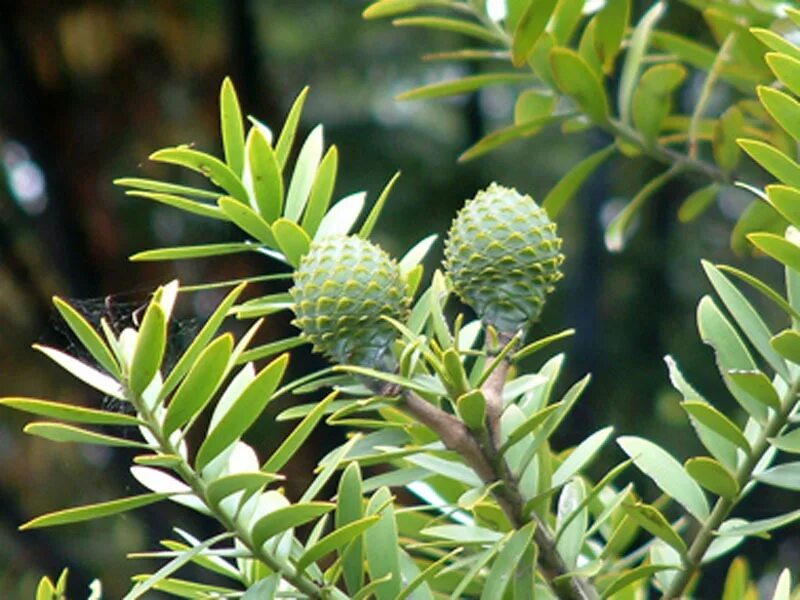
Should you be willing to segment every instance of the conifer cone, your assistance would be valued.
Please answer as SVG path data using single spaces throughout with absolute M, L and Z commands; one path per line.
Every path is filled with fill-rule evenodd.
M 464 302 L 473 308 L 484 323 L 493 326 L 500 334 L 511 335 L 525 328 L 540 316 L 547 295 L 562 276 L 559 267 L 564 259 L 560 251 L 563 240 L 557 236 L 555 223 L 551 221 L 545 210 L 537 205 L 530 196 L 520 194 L 514 189 L 492 183 L 488 188 L 479 192 L 474 199 L 468 200 L 453 221 L 445 246 L 445 267 L 449 274 L 455 291 Z
M 353 364 L 386 371 L 394 370 L 395 366 L 390 347 L 398 335 L 396 329 L 382 318 L 386 316 L 401 320 L 407 314 L 409 301 L 406 285 L 398 265 L 385 251 L 373 244 L 356 236 L 336 235 L 315 241 L 294 274 L 294 286 L 289 290 L 294 302 L 295 319 L 293 323 L 313 345 L 315 351 L 323 353 L 334 362 L 342 364 Z

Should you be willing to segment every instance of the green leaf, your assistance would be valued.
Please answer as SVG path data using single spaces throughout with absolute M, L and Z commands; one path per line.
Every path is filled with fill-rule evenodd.
M 765 55 L 765 60 L 778 79 L 795 95 L 800 95 L 800 59 L 784 54 L 771 52 Z
M 188 422 L 201 412 L 218 389 L 227 371 L 233 347 L 233 337 L 229 334 L 225 334 L 217 339 L 204 349 L 177 390 L 169 404 L 162 422 L 163 434 L 168 435 Z
M 206 496 L 209 502 L 213 505 L 218 505 L 223 500 L 234 493 L 243 492 L 248 497 L 258 492 L 265 486 L 277 480 L 283 479 L 282 475 L 260 471 L 255 472 L 238 472 L 220 477 L 208 483 L 206 490 Z
M 475 38 L 491 43 L 497 43 L 502 40 L 496 33 L 479 24 L 459 19 L 439 17 L 432 17 L 420 16 L 395 19 L 392 23 L 396 26 L 405 26 L 420 27 L 451 32 Z
M 796 227 L 800 227 L 800 190 L 793 187 L 782 185 L 770 185 L 764 188 L 769 202 L 790 224 Z
M 246 242 L 244 243 L 230 243 L 208 244 L 192 246 L 185 246 L 157 249 L 140 252 L 131 256 L 130 260 L 134 262 L 143 261 L 152 261 L 171 260 L 212 257 L 244 252 L 257 251 L 262 246 L 252 243 Z
M 701 263 L 708 279 L 739 326 L 753 345 L 774 370 L 787 381 L 791 379 L 785 362 L 770 346 L 771 333 L 757 311 L 746 299 L 724 274 L 708 261 L 703 260 Z
M 577 568 L 588 525 L 588 510 L 584 504 L 586 496 L 586 485 L 582 479 L 576 478 L 566 482 L 558 499 L 556 520 L 557 536 L 556 548 L 569 569 Z
M 359 521 L 363 517 L 364 509 L 362 499 L 363 493 L 360 469 L 357 462 L 351 462 L 345 469 L 340 479 L 338 488 L 335 524 L 337 529 L 343 529 L 349 524 Z M 345 553 L 339 552 L 345 584 L 348 592 L 352 595 L 362 588 L 364 576 L 363 561 L 363 542 L 362 538 L 356 538 Z
M 558 99 L 556 95 L 550 91 L 543 91 L 538 89 L 524 90 L 517 98 L 514 109 L 514 125 L 521 125 L 531 121 L 535 121 L 543 117 L 552 115 L 556 107 Z
M 698 217 L 712 205 L 718 195 L 720 188 L 717 183 L 712 183 L 696 190 L 685 199 L 679 208 L 678 213 L 678 218 L 681 222 L 686 223 L 690 222 Z
M 170 494 L 158 493 L 149 493 L 121 499 L 71 508 L 46 514 L 33 519 L 20 526 L 20 530 L 24 530 L 68 524 L 92 520 L 125 512 L 157 502 L 170 496 Z
M 140 396 L 148 386 L 158 372 L 165 352 L 167 333 L 167 318 L 165 312 L 157 302 L 153 301 L 147 308 L 137 335 L 136 343 L 131 361 L 129 379 L 129 386 L 135 396 Z
M 271 357 L 284 352 L 308 342 L 301 336 L 294 336 L 269 343 L 250 349 L 242 353 L 236 361 L 236 364 L 243 364 L 249 362 Z
M 765 422 L 767 417 L 767 410 L 766 406 L 753 397 L 728 377 L 728 372 L 732 370 L 755 371 L 757 367 L 743 342 L 735 330 L 710 297 L 704 296 L 698 305 L 697 315 L 698 327 L 703 342 L 713 347 L 716 354 L 718 366 L 728 388 L 732 394 L 745 410 L 759 422 Z
M 377 580 L 387 576 L 391 578 L 375 589 L 375 600 L 392 600 L 401 592 L 402 585 L 400 566 L 398 533 L 391 493 L 387 488 L 382 487 L 370 499 L 367 510 L 368 515 L 380 514 L 380 520 L 365 532 L 366 544 L 366 556 L 369 573 L 371 580 Z
M 631 0 L 607 0 L 604 7 L 597 13 L 594 40 L 594 47 L 606 73 L 610 73 L 613 68 L 615 58 L 620 49 L 624 35 L 630 19 L 631 7 Z
M 284 354 L 267 365 L 246 388 L 242 391 L 215 425 L 208 433 L 197 452 L 196 466 L 199 471 L 243 434 L 255 421 L 271 399 L 282 377 L 288 362 L 289 354 Z
M 315 234 L 315 239 L 321 239 L 327 236 L 348 234 L 354 226 L 360 215 L 364 206 L 366 194 L 363 191 L 346 196 L 335 204 L 322 219 Z
M 331 146 L 322 159 L 318 169 L 310 192 L 309 199 L 301 224 L 302 228 L 313 238 L 330 205 L 336 181 L 338 165 L 338 151 L 336 146 Z
M 270 226 L 260 215 L 247 205 L 234 199 L 227 197 L 221 197 L 218 201 L 218 205 L 222 212 L 235 224 L 243 231 L 254 238 L 259 242 L 267 246 L 274 248 L 278 246 L 277 242 Z
M 798 115 L 800 115 L 800 103 L 789 95 L 775 89 L 764 86 L 757 86 L 757 93 L 762 104 L 767 111 L 783 129 L 793 137 L 796 141 L 800 140 L 800 126 L 798 126 Z
M 181 185 L 149 179 L 128 177 L 116 179 L 112 182 L 116 185 L 153 192 L 165 193 L 169 195 L 188 196 L 216 200 L 221 194 L 217 191 L 212 191 Z
M 508 438 L 504 442 L 499 450 L 499 454 L 503 454 L 509 449 L 521 441 L 546 421 L 553 413 L 562 408 L 563 404 L 559 402 L 545 407 L 527 418 L 509 434 Z
M 598 431 L 590 435 L 579 444 L 560 465 L 553 474 L 552 479 L 552 487 L 559 487 L 575 475 L 583 470 L 596 455 L 605 444 L 613 432 L 614 428 L 609 426 Z
M 22 430 L 26 433 L 57 442 L 92 444 L 114 447 L 147 448 L 146 444 L 136 441 L 102 434 L 65 424 L 52 422 L 33 422 L 26 425 Z
M 644 564 L 628 570 L 614 579 L 609 585 L 602 590 L 602 598 L 610 598 L 619 592 L 627 588 L 635 583 L 644 579 L 649 580 L 655 573 L 666 570 L 677 570 L 678 567 L 671 565 L 664 565 Z
M 425 453 L 420 452 L 405 457 L 406 461 L 412 464 L 423 468 L 434 474 L 440 475 L 446 478 L 463 484 L 469 487 L 479 487 L 483 484 L 480 479 L 471 469 L 460 462 L 449 460 Z
M 686 76 L 686 69 L 678 63 L 665 63 L 652 66 L 643 73 L 633 95 L 632 104 L 632 116 L 635 127 L 641 132 L 645 142 L 651 145 L 656 143 L 658 135 L 662 128 L 665 119 L 672 111 L 673 106 L 672 95 L 675 89 L 681 85 Z
M 661 512 L 653 506 L 642 503 L 628 504 L 630 503 L 623 503 L 623 507 L 627 515 L 638 525 L 676 550 L 684 557 L 688 551 L 685 543 L 678 533 L 675 531 Z M 696 486 L 693 480 L 688 478 L 686 479 Z
M 413 11 L 420 8 L 440 6 L 448 7 L 452 5 L 452 0 L 379 0 L 370 5 L 363 11 L 362 16 L 366 19 L 374 19 L 392 16 Z
M 474 525 L 436 525 L 420 530 L 420 535 L 449 540 L 459 545 L 482 545 L 501 541 L 504 537 L 502 533 L 487 528 Z
M 216 333 L 231 308 L 247 284 L 243 283 L 235 287 L 222 301 L 214 311 L 181 356 L 166 378 L 159 394 L 159 402 L 167 397 L 178 385 L 183 377 L 195 364 L 199 357 L 205 350 L 207 346 Z
M 758 249 L 790 268 L 800 272 L 800 247 L 791 241 L 781 236 L 770 233 L 751 233 L 747 237 Z
M 727 265 L 718 264 L 717 268 L 738 278 L 760 292 L 773 302 L 790 316 L 796 319 L 800 319 L 800 313 L 785 300 L 782 295 L 762 281 L 746 272 Z
M 766 46 L 772 50 L 785 54 L 800 61 L 800 49 L 795 45 L 780 35 L 772 31 L 765 29 L 756 27 L 751 29 L 750 32 Z
M 322 125 L 319 125 L 312 130 L 300 150 L 298 156 L 288 189 L 284 212 L 284 217 L 290 221 L 298 222 L 308 200 L 311 189 L 313 185 L 322 156 L 324 142 Z
M 57 364 L 75 377 L 107 395 L 122 400 L 126 400 L 124 392 L 119 382 L 108 375 L 95 369 L 73 357 L 56 349 L 34 344 L 33 348 L 41 352 L 47 356 Z
M 374 515 L 356 520 L 336 529 L 318 542 L 304 551 L 297 564 L 297 568 L 299 572 L 303 571 L 309 566 L 332 552 L 338 550 L 348 544 L 355 538 L 359 536 L 368 529 L 380 519 L 379 515 Z
M 215 157 L 205 153 L 186 147 L 179 147 L 162 149 L 150 155 L 151 160 L 182 166 L 198 172 L 207 177 L 231 196 L 243 202 L 247 201 L 248 195 L 239 177 L 224 163 Z
M 772 598 L 772 600 L 790 600 L 792 593 L 792 587 L 791 572 L 788 568 L 784 568 L 781 572 L 776 585 Z
M 757 140 L 747 139 L 738 139 L 739 146 L 761 166 L 776 178 L 784 183 L 793 187 L 800 187 L 800 165 L 779 150 L 768 144 Z
M 524 123 L 507 127 L 491 132 L 461 154 L 458 159 L 460 163 L 472 160 L 508 143 L 522 138 L 531 136 L 539 132 L 544 127 L 561 120 L 567 115 L 546 115 L 533 120 L 530 120 Z
M 60 298 L 55 297 L 53 301 L 57 309 L 66 323 L 95 360 L 112 375 L 118 379 L 122 376 L 120 367 L 107 345 L 90 324 L 83 318 L 81 314 Z
M 712 148 L 715 161 L 723 171 L 730 172 L 735 169 L 741 159 L 741 151 L 736 141 L 742 136 L 745 125 L 744 116 L 741 110 L 736 106 L 730 106 L 719 118 L 714 125 L 712 136 Z
M 721 600 L 740 600 L 747 597 L 746 595 L 747 589 L 750 584 L 751 579 L 748 562 L 745 558 L 740 556 L 735 558 L 731 563 L 726 577 Z
M 235 175 L 241 176 L 244 170 L 245 154 L 244 128 L 238 99 L 230 77 L 226 77 L 223 82 L 220 93 L 220 111 L 221 131 L 226 162 Z
M 796 429 L 788 433 L 781 435 L 778 437 L 768 438 L 770 443 L 775 447 L 782 451 L 789 453 L 800 454 L 800 429 Z
M 781 405 L 781 401 L 776 390 L 768 378 L 760 371 L 729 371 L 728 376 L 738 385 L 754 398 L 776 411 L 780 411 Z
M 764 535 L 768 532 L 785 526 L 800 520 L 800 509 L 779 516 L 725 528 L 720 527 L 720 531 L 716 532 L 719 537 L 728 537 L 739 536 L 746 537 L 751 536 L 770 537 Z
M 525 550 L 531 543 L 536 525 L 533 521 L 513 533 L 497 555 L 493 563 L 482 589 L 481 600 L 495 600 L 504 597 L 505 590 L 513 576 L 520 559 L 525 555 Z
M 397 96 L 397 100 L 418 100 L 444 97 L 468 93 L 490 86 L 530 82 L 532 76 L 516 73 L 490 73 L 470 76 L 458 79 L 426 85 L 403 93 Z
M 255 546 L 260 547 L 271 538 L 291 528 L 299 526 L 315 519 L 332 510 L 336 505 L 326 502 L 308 502 L 301 504 L 296 504 L 277 509 L 258 520 L 252 527 L 251 536 Z
M 284 200 L 284 186 L 280 163 L 276 154 L 261 130 L 257 127 L 253 127 L 248 135 L 246 147 L 248 166 L 248 183 L 252 190 L 252 198 L 254 202 L 254 207 L 263 221 L 270 224 L 282 215 Z
M 553 75 L 560 90 L 572 98 L 586 115 L 593 121 L 597 123 L 603 123 L 607 119 L 609 112 L 608 100 L 602 83 L 595 73 L 582 57 L 576 52 L 567 48 L 556 47 L 550 51 L 550 65 Z
M 754 476 L 756 480 L 769 485 L 794 491 L 800 491 L 800 462 L 792 462 L 774 466 Z
M 282 170 L 285 167 L 287 159 L 292 147 L 305 101 L 308 93 L 308 87 L 304 87 L 298 95 L 293 104 L 288 114 L 281 132 L 275 146 L 275 155 Z
M 664 2 L 660 1 L 652 5 L 643 16 L 633 31 L 626 56 L 620 76 L 620 82 L 618 90 L 618 108 L 623 125 L 630 123 L 632 99 L 645 53 L 655 24 L 663 15 L 666 9 Z
M 483 394 L 480 390 L 475 389 L 462 394 L 457 400 L 456 405 L 456 409 L 459 416 L 467 427 L 475 431 L 479 430 L 484 426 L 484 422 L 486 411 L 486 400 Z
M 283 441 L 280 446 L 276 449 L 262 467 L 262 471 L 273 472 L 278 472 L 288 461 L 292 459 L 326 413 L 327 408 L 338 394 L 337 390 L 328 395 L 320 402 L 305 417 Z
M 788 360 L 796 364 L 800 364 L 800 333 L 788 329 L 779 333 L 771 339 L 770 343 L 774 349 Z
M 375 225 L 388 197 L 397 181 L 401 173 L 397 171 L 383 189 L 381 193 L 364 222 L 358 234 L 362 239 L 368 239 L 372 233 Z
M 729 499 L 735 499 L 739 492 L 739 486 L 733 475 L 717 461 L 708 457 L 696 457 L 687 460 L 684 466 L 687 473 L 698 483 L 706 489 L 719 496 Z
M 163 193 L 134 190 L 130 190 L 125 192 L 127 196 L 138 197 L 151 200 L 194 214 L 209 218 L 226 221 L 228 220 L 224 213 L 215 206 L 201 201 L 187 199 L 179 196 Z M 219 197 L 220 193 L 216 193 L 215 199 Z
M 272 231 L 279 248 L 286 258 L 289 264 L 296 268 L 299 265 L 301 257 L 308 252 L 311 242 L 311 240 L 306 232 L 298 225 L 294 222 L 285 218 L 281 218 L 272 223 Z
M 667 452 L 655 444 L 645 439 L 633 436 L 624 436 L 619 438 L 617 442 L 626 454 L 633 460 L 635 465 L 657 485 L 660 489 L 673 498 L 702 523 L 709 517 L 708 501 L 699 486 L 689 477 L 680 464 Z
M 143 423 L 134 416 L 118 412 L 105 411 L 44 400 L 21 397 L 6 397 L 0 399 L 0 404 L 18 410 L 41 416 L 67 421 L 88 424 L 124 426 L 137 426 Z
M 523 66 L 527 61 L 534 47 L 544 30 L 557 4 L 557 0 L 529 0 L 526 8 L 514 28 L 511 51 L 512 55 L 512 62 L 515 67 Z
M 588 178 L 615 150 L 615 146 L 612 144 L 588 156 L 572 168 L 550 191 L 545 198 L 542 205 L 552 219 L 557 219 L 563 209 L 575 196 L 582 185 Z

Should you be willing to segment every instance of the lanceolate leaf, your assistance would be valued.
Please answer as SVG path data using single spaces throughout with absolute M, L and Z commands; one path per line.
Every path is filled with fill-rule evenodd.
M 352 523 L 360 520 L 364 513 L 362 484 L 360 470 L 357 462 L 352 462 L 345 469 L 340 480 L 338 489 L 335 525 L 337 529 L 341 529 Z M 346 553 L 339 551 L 346 588 L 351 595 L 360 590 L 363 585 L 364 574 L 363 563 L 363 540 L 360 538 L 353 540 Z
M 514 29 L 512 44 L 512 61 L 515 67 L 519 67 L 525 64 L 536 43 L 543 32 L 557 4 L 557 0 L 530 0 L 525 11 L 521 16 Z
M 394 16 L 400 14 L 411 12 L 420 8 L 443 6 L 448 7 L 452 2 L 452 0 L 378 0 L 366 8 L 363 13 L 364 19 L 373 19 Z
M 243 202 L 247 201 L 248 195 L 239 177 L 224 163 L 215 157 L 205 153 L 186 147 L 177 147 L 160 150 L 150 155 L 151 160 L 179 165 L 196 171 L 207 177 L 233 197 Z
M 87 430 L 71 425 L 52 422 L 32 422 L 25 426 L 23 430 L 26 434 L 35 435 L 56 442 L 81 443 L 116 447 L 147 448 L 146 444 L 136 441 L 107 435 Z
M 774 486 L 795 491 L 800 491 L 800 462 L 792 462 L 775 466 L 768 469 L 757 475 L 756 478 L 763 483 Z
M 800 95 L 800 60 L 791 56 L 784 54 L 771 52 L 765 55 L 765 59 L 769 66 L 778 78 L 790 91 L 796 95 Z
M 304 230 L 294 222 L 285 218 L 281 218 L 272 223 L 272 232 L 282 253 L 283 253 L 290 265 L 297 267 L 302 256 L 307 253 L 311 243 L 311 240 Z
M 282 130 L 275 145 L 275 155 L 282 170 L 284 168 L 294 140 L 303 108 L 308 92 L 308 87 L 305 87 L 298 95 L 293 104 L 288 114 Z
M 218 244 L 208 244 L 192 246 L 183 246 L 150 250 L 137 253 L 131 256 L 130 260 L 135 262 L 140 261 L 151 261 L 172 260 L 211 257 L 244 252 L 249 252 L 258 250 L 261 246 L 257 244 L 249 243 L 220 243 Z
M 196 465 L 198 469 L 202 469 L 221 452 L 240 437 L 253 423 L 258 417 L 271 399 L 282 377 L 288 362 L 288 355 L 284 354 L 267 365 L 233 402 L 219 421 L 209 432 L 198 451 L 196 459 Z
M 705 212 L 711 206 L 718 196 L 719 190 L 719 184 L 712 183 L 693 192 L 685 199 L 679 208 L 678 213 L 678 219 L 685 223 L 693 220 Z
M 218 200 L 218 206 L 227 217 L 241 229 L 261 243 L 274 248 L 278 246 L 269 224 L 257 213 L 249 206 L 243 203 L 228 197 L 223 197 Z
M 681 555 L 685 555 L 687 551 L 686 544 L 680 536 L 670 525 L 662 513 L 652 506 L 642 503 L 634 504 L 622 504 L 627 513 L 634 522 L 653 535 L 657 537 L 679 552 Z
M 36 415 L 48 417 L 60 420 L 86 424 L 129 426 L 139 426 L 142 422 L 134 416 L 118 412 L 107 411 L 31 398 L 17 397 L 0 398 L 0 404 Z
M 275 153 L 268 141 L 257 127 L 253 127 L 248 135 L 246 148 L 247 152 L 249 183 L 252 189 L 254 206 L 260 217 L 269 225 L 282 215 L 284 198 L 284 187 L 281 166 Z
M 397 100 L 416 100 L 436 98 L 469 93 L 488 86 L 513 84 L 531 81 L 531 76 L 517 73 L 490 73 L 465 77 L 461 79 L 435 83 L 411 90 L 398 96 Z
M 800 103 L 789 95 L 775 89 L 764 86 L 758 86 L 757 92 L 762 104 L 779 125 L 797 141 L 800 140 L 800 126 L 798 126 L 798 116 L 800 113 Z
M 322 157 L 323 145 L 323 133 L 322 126 L 317 126 L 310 133 L 300 150 L 287 192 L 284 214 L 285 218 L 294 222 L 298 222 L 307 202 Z
M 266 515 L 254 524 L 251 533 L 254 544 L 259 547 L 271 538 L 286 530 L 309 522 L 332 510 L 335 505 L 325 502 L 310 502 L 301 504 L 297 504 L 278 509 Z
M 375 596 L 377 600 L 393 600 L 400 593 L 402 586 L 400 567 L 398 533 L 394 510 L 391 500 L 392 496 L 387 488 L 380 488 L 370 500 L 367 511 L 368 515 L 379 514 L 380 518 L 378 522 L 370 527 L 365 534 L 366 540 L 366 555 L 370 578 L 374 580 L 389 576 L 390 579 L 375 589 Z
M 71 306 L 59 298 L 54 298 L 53 302 L 64 320 L 86 349 L 98 363 L 116 378 L 121 378 L 121 370 L 115 358 L 104 341 L 89 323 Z
M 729 499 L 734 499 L 739 492 L 739 487 L 737 482 L 733 475 L 719 463 L 712 458 L 704 457 L 698 457 L 687 460 L 684 466 L 689 475 L 702 486 L 713 493 Z
M 169 494 L 148 493 L 136 496 L 100 503 L 65 509 L 37 517 L 20 526 L 22 530 L 68 524 L 101 518 L 124 512 L 148 505 L 169 497 Z
M 503 598 L 506 589 L 515 572 L 518 563 L 525 554 L 524 550 L 528 547 L 531 542 L 536 527 L 535 523 L 530 523 L 514 532 L 496 556 L 483 587 L 481 600 L 491 600 Z
M 226 162 L 235 175 L 241 176 L 243 171 L 245 159 L 244 142 L 244 130 L 241 112 L 237 96 L 230 78 L 226 77 L 223 82 L 220 94 L 220 107 L 221 129 Z
M 146 311 L 139 330 L 130 368 L 129 383 L 131 390 L 136 396 L 140 396 L 147 387 L 159 370 L 166 346 L 167 328 L 167 319 L 164 311 L 158 303 L 152 301 Z
M 613 66 L 614 60 L 620 48 L 630 18 L 631 0 L 608 0 L 603 8 L 598 12 L 594 37 L 594 47 L 605 72 L 610 72 Z
M 484 155 L 489 152 L 512 141 L 533 135 L 539 132 L 542 128 L 546 126 L 564 119 L 569 114 L 561 114 L 557 115 L 544 115 L 517 125 L 507 127 L 491 132 L 461 154 L 458 160 L 462 162 L 468 161 Z
M 783 237 L 770 233 L 752 233 L 747 236 L 750 241 L 760 250 L 787 266 L 797 271 L 800 271 L 800 247 Z
M 617 593 L 627 588 L 637 582 L 650 577 L 657 572 L 667 570 L 677 570 L 678 567 L 671 565 L 662 565 L 646 564 L 631 569 L 615 578 L 602 592 L 603 598 L 613 597 Z
M 209 218 L 226 221 L 228 220 L 224 213 L 217 207 L 202 201 L 194 200 L 175 195 L 157 192 L 153 192 L 136 190 L 128 190 L 125 195 L 130 196 L 144 198 L 188 212 Z M 221 193 L 217 193 L 214 198 L 220 197 Z
M 363 239 L 368 239 L 371 234 L 389 195 L 400 176 L 399 170 L 390 180 L 386 185 L 367 216 L 358 234 Z
M 655 444 L 644 439 L 632 436 L 623 436 L 617 440 L 619 445 L 634 462 L 638 468 L 654 481 L 659 488 L 672 497 L 701 522 L 709 517 L 709 507 L 705 496 L 700 488 L 672 456 Z
M 491 43 L 497 43 L 502 40 L 496 33 L 476 23 L 458 19 L 438 17 L 407 17 L 393 20 L 393 25 L 398 26 L 412 26 L 447 31 L 476 38 Z
M 771 344 L 773 348 L 788 360 L 796 364 L 800 364 L 800 333 L 793 330 L 784 330 L 771 339 Z
M 342 527 L 338 528 L 305 551 L 298 561 L 297 568 L 301 572 L 308 566 L 332 552 L 337 550 L 348 544 L 356 537 L 360 535 L 380 519 L 379 515 L 374 515 L 353 521 Z
M 800 510 L 796 510 L 779 516 L 721 529 L 717 534 L 720 536 L 763 536 L 770 531 L 786 526 L 800 519 Z
M 581 186 L 595 171 L 615 150 L 615 146 L 612 144 L 590 155 L 575 166 L 552 188 L 543 201 L 543 207 L 552 219 L 557 219 L 564 207 L 574 198 Z
M 97 370 L 69 355 L 56 349 L 38 345 L 34 345 L 33 348 L 41 352 L 75 377 L 107 395 L 122 400 L 126 399 L 120 383 L 108 375 Z
M 737 140 L 741 148 L 754 159 L 757 163 L 779 180 L 784 183 L 793 187 L 800 188 L 800 165 L 779 150 L 761 141 L 749 139 Z
M 327 212 L 332 198 L 336 180 L 338 167 L 338 151 L 335 146 L 331 146 L 324 156 L 317 171 L 310 193 L 309 200 L 302 220 L 301 225 L 308 235 L 313 238 L 323 218 Z

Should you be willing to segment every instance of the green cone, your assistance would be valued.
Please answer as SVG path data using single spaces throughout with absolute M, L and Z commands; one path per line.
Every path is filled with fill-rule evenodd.
M 538 318 L 543 308 L 546 296 L 562 276 L 559 267 L 565 258 L 560 252 L 562 241 L 556 234 L 556 226 L 530 196 L 520 194 L 515 190 L 494 183 L 466 203 L 453 221 L 445 247 L 445 265 L 456 292 L 465 303 L 474 309 L 483 322 L 504 334 L 514 334 Z
M 406 285 L 397 263 L 383 250 L 371 243 L 355 236 L 330 236 L 314 242 L 294 274 L 294 285 L 290 291 L 294 302 L 295 324 L 313 345 L 315 351 L 323 353 L 336 363 L 358 365 L 383 370 L 393 370 L 395 365 L 390 349 L 397 336 L 397 330 L 380 317 L 405 318 L 409 302 Z

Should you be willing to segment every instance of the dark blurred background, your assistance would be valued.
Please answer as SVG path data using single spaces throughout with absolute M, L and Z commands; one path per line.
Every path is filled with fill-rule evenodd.
M 111 182 L 119 176 L 145 176 L 195 182 L 184 174 L 146 161 L 150 151 L 183 142 L 220 155 L 217 102 L 222 77 L 232 76 L 244 110 L 278 130 L 295 95 L 307 84 L 311 86 L 300 134 L 323 122 L 327 143 L 339 146 L 341 161 L 335 197 L 366 189 L 372 202 L 396 169 L 403 173 L 375 233 L 378 241 L 397 256 L 427 234 L 444 232 L 462 201 L 495 179 L 541 198 L 576 161 L 609 141 L 591 132 L 567 137 L 554 128 L 464 165 L 456 157 L 485 133 L 510 122 L 516 90 L 501 87 L 456 100 L 398 103 L 395 94 L 423 83 L 467 74 L 462 64 L 420 62 L 420 53 L 458 48 L 464 42 L 453 35 L 394 28 L 387 22 L 362 21 L 363 0 L 246 0 L 78 1 L 12 0 L 0 4 L 0 395 L 27 395 L 98 406 L 102 401 L 30 348 L 37 340 L 72 349 L 50 306 L 52 294 L 74 299 L 88 312 L 135 306 L 157 285 L 176 276 L 188 284 L 270 272 L 276 264 L 246 255 L 176 263 L 129 263 L 128 255 L 152 247 L 237 239 L 233 229 L 127 196 Z M 775 284 L 781 279 L 773 265 L 730 256 L 729 231 L 748 198 L 729 190 L 710 212 L 688 226 L 676 223 L 677 205 L 703 181 L 681 179 L 667 187 L 642 215 L 633 240 L 623 254 L 609 254 L 602 244 L 602 225 L 659 168 L 644 159 L 614 159 L 591 179 L 560 221 L 567 256 L 565 280 L 550 302 L 537 333 L 544 335 L 575 326 L 579 334 L 547 352 L 567 351 L 568 359 L 559 392 L 588 370 L 595 374 L 590 390 L 558 439 L 564 448 L 609 423 L 620 433 L 639 433 L 664 444 L 682 460 L 701 451 L 669 385 L 662 355 L 673 353 L 691 382 L 722 406 L 735 412 L 715 373 L 712 353 L 697 340 L 693 306 L 708 290 L 699 265 L 699 257 L 741 263 Z M 90 447 L 60 446 L 21 434 L 22 416 L 4 408 L 0 413 L 0 598 L 31 598 L 38 577 L 71 566 L 74 595 L 81 598 L 92 577 L 102 578 L 108 599 L 122 596 L 132 574 L 155 568 L 155 563 L 125 559 L 125 553 L 153 548 L 174 523 L 200 535 L 211 526 L 183 509 L 164 506 L 84 525 L 20 533 L 16 526 L 34 516 L 61 507 L 109 499 L 141 490 L 128 472 L 129 454 Z M 790 530 L 774 541 L 750 543 L 746 550 L 761 574 L 798 563 L 796 536 Z M 306 456 L 295 463 L 287 487 L 301 489 L 318 454 L 339 441 L 342 432 L 323 430 Z M 767 490 L 745 508 L 755 518 L 793 509 L 791 495 Z M 181 308 L 189 323 L 206 315 L 220 294 L 187 295 Z M 685 32 L 699 27 L 695 13 L 675 8 L 671 25 Z M 728 558 L 706 578 L 707 597 L 715 597 Z M 281 439 L 267 421 L 250 436 L 257 448 L 262 438 Z M 594 468 L 597 475 L 623 456 L 611 447 Z M 280 317 L 268 322 L 267 336 L 282 335 L 290 326 Z M 316 359 L 300 352 L 292 367 L 299 373 Z M 433 268 L 442 256 L 440 243 L 428 263 Z M 655 492 L 641 481 L 641 491 L 652 500 Z M 533 358 L 528 366 L 536 369 L 547 356 Z M 761 304 L 773 325 L 779 317 Z M 475 64 L 474 72 L 499 67 Z

